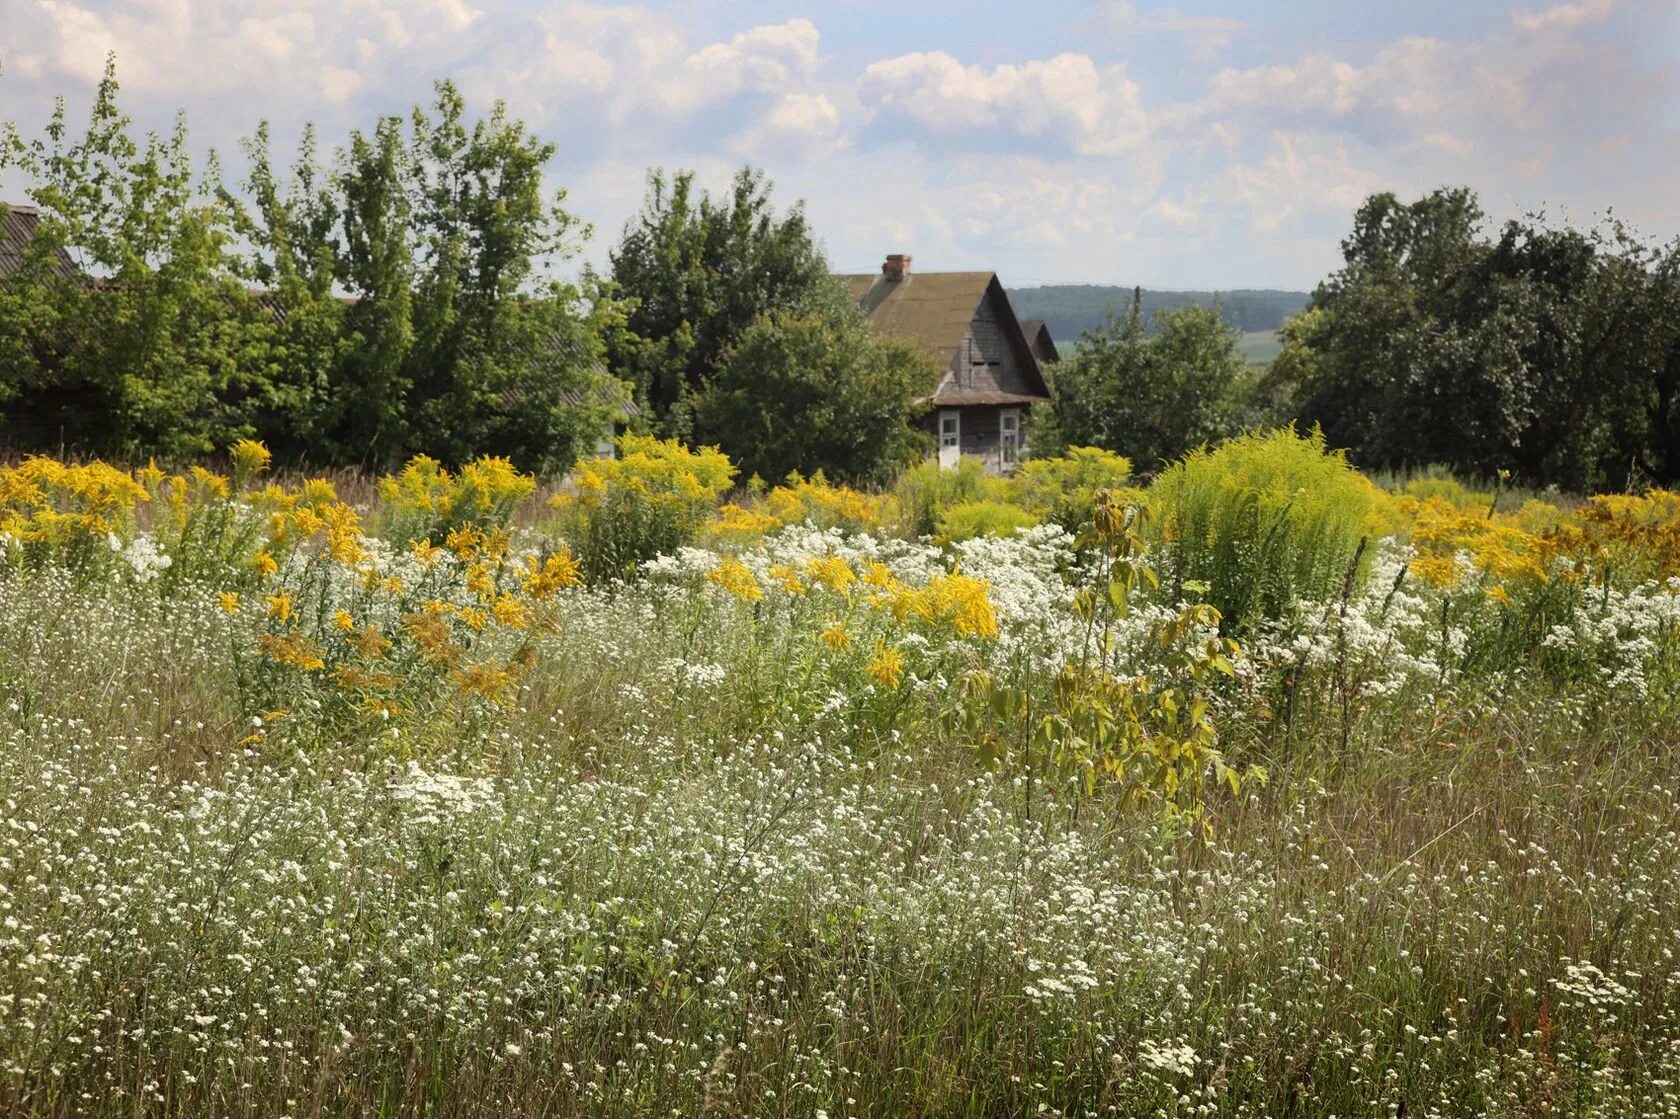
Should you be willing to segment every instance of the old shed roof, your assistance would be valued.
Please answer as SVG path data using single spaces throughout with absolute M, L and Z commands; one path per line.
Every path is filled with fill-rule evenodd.
M 40 214 L 34 207 L 7 204 L 0 201 L 0 279 L 16 274 L 23 268 L 29 243 L 39 226 Z M 72 277 L 79 274 L 75 261 L 60 247 L 56 252 L 58 260 L 52 270 L 58 276 Z
M 932 355 L 941 370 L 950 366 L 995 275 L 990 272 L 911 273 L 900 280 L 888 280 L 879 274 L 853 274 L 844 277 L 860 307 L 873 326 L 887 334 L 919 344 Z

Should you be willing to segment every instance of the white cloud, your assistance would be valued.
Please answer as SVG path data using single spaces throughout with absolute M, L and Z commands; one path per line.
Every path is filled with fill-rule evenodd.
M 1183 37 L 1191 53 L 1198 58 L 1212 58 L 1226 48 L 1235 34 L 1249 25 L 1244 21 L 1228 17 L 1191 15 L 1174 8 L 1153 9 L 1147 12 L 1140 12 L 1134 0 L 1112 0 L 1099 8 L 1096 23 L 1103 30 L 1118 34 L 1157 33 Z
M 1613 0 L 1579 0 L 1579 2 L 1564 3 L 1537 10 L 1520 10 L 1512 12 L 1512 21 L 1520 29 L 1530 32 L 1559 30 L 1570 31 L 1589 25 L 1602 23 L 1608 18 L 1613 7 Z
M 1088 55 L 1067 53 L 1018 65 L 1004 64 L 990 70 L 963 64 L 943 51 L 906 54 L 869 65 L 856 83 L 859 100 L 875 118 L 904 123 L 931 135 L 977 139 L 984 142 L 1000 134 L 1048 140 L 1080 155 L 1111 155 L 1137 147 L 1148 134 L 1147 122 L 1140 104 L 1138 87 L 1121 65 L 1098 67 Z

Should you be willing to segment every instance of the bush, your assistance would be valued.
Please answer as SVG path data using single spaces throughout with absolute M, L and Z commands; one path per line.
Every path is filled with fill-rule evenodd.
M 902 508 L 907 530 L 913 537 L 937 533 L 939 519 L 944 510 L 956 504 L 1005 497 L 1008 483 L 988 477 L 981 461 L 964 455 L 953 469 L 942 468 L 937 461 L 925 461 L 903 472 L 893 490 Z
M 1044 521 L 1056 523 L 1070 532 L 1077 532 L 1091 521 L 1096 495 L 1101 491 L 1128 489 L 1132 463 L 1124 456 L 1098 447 L 1071 447 L 1060 457 L 1029 460 L 1022 465 L 1013 479 L 1016 499 L 1022 506 Z M 1130 489 L 1125 504 L 1141 504 L 1142 491 Z
M 715 448 L 690 449 L 676 440 L 627 433 L 618 439 L 618 459 L 580 459 L 574 469 L 575 492 L 556 496 L 551 504 L 563 514 L 562 531 L 578 556 L 585 578 L 594 583 L 633 576 L 640 564 L 692 542 L 716 510 L 719 497 L 728 489 L 737 471 L 726 455 Z
M 1162 473 L 1148 491 L 1157 513 L 1155 542 L 1168 554 L 1164 566 L 1179 590 L 1190 580 L 1208 584 L 1208 599 L 1221 613 L 1225 630 L 1243 629 L 1260 620 L 1278 618 L 1298 599 L 1328 599 L 1337 595 L 1362 538 L 1378 523 L 1384 499 L 1371 482 L 1348 465 L 1344 452 L 1328 450 L 1319 429 L 1304 436 L 1289 428 L 1235 438 L 1214 449 L 1197 449 Z
M 1039 523 L 1033 515 L 1019 506 L 1001 501 L 981 500 L 960 503 L 949 507 L 940 514 L 937 525 L 937 535 L 943 542 L 958 542 L 983 536 L 998 537 L 1010 537 L 1018 530 Z
M 384 476 L 377 485 L 382 502 L 382 535 L 394 543 L 407 544 L 423 539 L 435 544 L 444 544 L 450 533 L 465 527 L 481 530 L 508 526 L 518 505 L 536 491 L 536 478 L 519 472 L 508 459 L 486 456 L 465 464 L 458 474 L 452 474 L 433 458 L 420 454 L 409 461 L 397 476 Z

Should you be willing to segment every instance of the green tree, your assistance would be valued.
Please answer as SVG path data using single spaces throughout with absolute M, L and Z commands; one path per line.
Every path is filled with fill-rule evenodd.
M 273 327 L 241 283 L 231 215 L 221 200 L 214 160 L 203 178 L 196 179 L 181 118 L 168 135 L 148 134 L 142 143 L 131 134 L 131 119 L 119 109 L 115 59 L 111 58 L 95 94 L 86 132 L 71 141 L 65 102 L 60 98 L 43 137 L 25 142 L 14 123 L 6 124 L 0 157 L 30 180 L 28 195 L 44 214 L 27 266 L 5 282 L 0 302 L 0 336 L 11 340 L 0 349 L 9 396 L 10 435 L 22 445 L 67 445 L 98 453 L 135 453 L 155 449 L 171 455 L 199 454 L 255 431 L 254 420 L 269 392 L 265 357 Z M 56 267 L 60 251 L 67 252 L 83 273 L 68 274 Z
M 772 186 L 760 172 L 748 167 L 737 172 L 728 194 L 720 200 L 694 187 L 692 172 L 679 172 L 669 180 L 658 170 L 650 172 L 643 211 L 626 225 L 619 245 L 610 254 L 609 276 L 615 293 L 628 304 L 626 330 L 616 335 L 609 355 L 614 372 L 634 385 L 638 400 L 650 410 L 655 425 L 663 434 L 691 437 L 693 405 L 731 348 L 761 313 L 808 306 L 828 281 L 828 265 L 807 224 L 802 205 L 797 203 L 778 216 L 771 202 Z
M 1193 447 L 1230 433 L 1233 422 L 1236 387 L 1247 371 L 1237 347 L 1241 334 L 1225 321 L 1218 308 L 1191 305 L 1156 312 L 1153 334 L 1147 330 L 1137 292 L 1123 316 L 1112 316 L 1105 327 L 1084 334 L 1075 355 L 1049 368 L 1053 398 L 1050 408 L 1036 410 L 1032 444 L 1040 454 L 1054 454 L 1067 446 L 1094 446 L 1116 451 L 1147 467 L 1178 457 Z
M 926 450 L 927 437 L 912 426 L 938 379 L 933 363 L 916 348 L 873 331 L 837 283 L 829 281 L 811 306 L 764 311 L 749 324 L 697 401 L 694 425 L 700 442 L 719 445 L 743 473 L 777 481 L 795 470 L 807 475 L 819 470 L 832 479 L 853 483 L 885 483 Z
M 287 461 L 323 451 L 320 438 L 333 426 L 333 396 L 349 346 L 345 334 L 347 305 L 334 290 L 338 269 L 339 201 L 328 173 L 318 163 L 314 127 L 306 126 L 289 182 L 282 182 L 271 161 L 269 127 L 265 121 L 243 145 L 248 163 L 244 198 L 225 189 L 222 194 L 248 250 L 245 271 L 261 289 L 275 319 L 269 378 L 270 393 L 255 422 L 272 451 Z
M 1673 341 L 1663 297 L 1663 257 L 1618 226 L 1589 231 L 1552 227 L 1536 216 L 1504 223 L 1490 238 L 1473 192 L 1440 190 L 1409 204 L 1385 193 L 1366 200 L 1343 247 L 1344 266 L 1316 290 L 1311 308 L 1292 321 L 1267 386 L 1281 397 L 1293 399 L 1300 420 L 1321 425 L 1332 444 L 1351 448 L 1356 460 L 1367 467 L 1404 468 L 1440 462 L 1482 476 L 1509 469 L 1528 482 L 1582 488 L 1621 483 L 1638 470 L 1662 469 L 1667 456 L 1651 445 L 1663 412 L 1657 371 Z

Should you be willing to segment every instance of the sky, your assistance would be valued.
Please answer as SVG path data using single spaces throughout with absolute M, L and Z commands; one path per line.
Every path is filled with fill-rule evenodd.
M 327 145 L 428 97 L 434 78 L 452 77 L 479 111 L 497 99 L 560 148 L 546 174 L 595 234 L 569 266 L 601 260 L 641 201 L 648 167 L 687 168 L 715 188 L 745 161 L 765 169 L 782 204 L 801 198 L 837 269 L 872 272 L 887 252 L 911 252 L 918 270 L 997 270 L 1008 286 L 1077 281 L 1167 288 L 1310 287 L 1335 268 L 1355 207 L 1373 191 L 1414 197 L 1441 185 L 1470 185 L 1494 220 L 1536 211 L 1585 225 L 1612 213 L 1657 240 L 1680 235 L 1680 7 L 1674 0 L 1582 0 L 1524 5 L 1470 0 L 1218 2 L 855 0 L 813 5 L 751 0 L 626 4 L 504 0 L 0 0 L 0 117 L 38 134 L 58 94 L 82 118 L 108 52 L 116 52 L 123 106 L 142 128 L 164 128 L 183 110 L 196 149 L 217 149 L 230 182 L 239 179 L 238 141 L 266 118 L 282 146 L 313 120 Z

